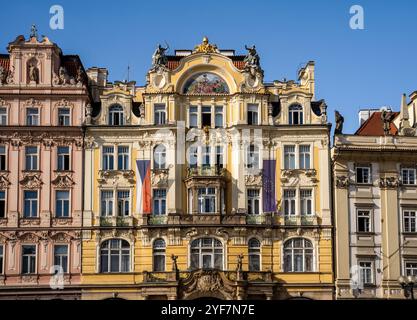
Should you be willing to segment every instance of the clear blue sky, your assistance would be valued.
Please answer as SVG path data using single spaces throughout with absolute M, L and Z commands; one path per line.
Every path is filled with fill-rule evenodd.
M 345 133 L 354 132 L 358 125 L 357 111 L 361 108 L 388 105 L 398 110 L 402 94 L 417 90 L 417 17 L 417 0 L 354 1 L 340 0 L 292 1 L 242 0 L 238 1 L 222 0 L 199 1 L 195 0 L 119 1 L 38 0 L 34 1 L 13 0 L 2 4 L 0 15 L 1 48 L 0 52 L 5 53 L 7 44 L 20 34 L 28 35 L 32 22 L 38 26 L 39 34 L 45 34 L 62 48 L 65 54 L 79 54 L 86 68 L 93 66 L 108 67 L 110 74 L 110 81 L 126 79 L 127 64 L 132 65 L 131 77 L 140 85 L 144 84 L 146 72 L 150 66 L 152 54 L 156 45 L 167 41 L 172 49 L 193 48 L 206 35 L 222 49 L 236 49 L 238 53 L 245 53 L 244 45 L 256 44 L 267 81 L 286 78 L 295 79 L 297 70 L 301 64 L 311 60 L 316 60 L 316 81 L 317 99 L 326 98 L 332 122 L 334 110 L 338 109 L 345 117 Z M 65 16 L 65 30 L 50 30 L 49 25 L 49 8 L 55 4 L 63 5 Z M 365 30 L 352 30 L 349 26 L 350 15 L 349 9 L 354 4 L 362 5 L 365 11 Z

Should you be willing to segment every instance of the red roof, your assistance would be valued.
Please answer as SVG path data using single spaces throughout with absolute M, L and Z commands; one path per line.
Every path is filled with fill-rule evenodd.
M 381 112 L 374 112 L 367 121 L 366 120 L 354 135 L 367 136 L 384 136 L 384 127 L 383 122 L 381 118 Z M 399 112 L 390 112 L 390 135 L 398 135 L 398 129 L 392 121 L 399 115 Z
M 9 70 L 10 60 L 8 55 L 0 55 L 0 66 L 2 66 L 5 70 Z

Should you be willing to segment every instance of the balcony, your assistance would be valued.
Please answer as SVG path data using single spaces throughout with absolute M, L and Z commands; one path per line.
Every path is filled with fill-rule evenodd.
M 148 222 L 149 225 L 167 225 L 168 223 L 168 216 L 166 215 L 154 215 L 149 217 Z
M 187 178 L 204 177 L 224 177 L 226 173 L 226 169 L 216 166 L 202 166 L 200 167 L 191 167 L 187 168 Z
M 249 225 L 262 225 L 271 224 L 272 222 L 271 215 L 263 214 L 259 214 L 261 215 L 247 215 L 246 218 L 246 223 Z
M 310 216 L 302 216 L 296 215 L 298 216 L 286 216 L 280 217 L 281 223 L 282 224 L 286 226 L 315 226 L 319 223 L 318 222 L 317 216 L 314 215 Z
M 125 216 L 119 216 L 115 217 L 100 217 L 100 226 L 103 227 L 132 227 L 133 225 L 133 217 L 129 216 L 123 217 Z

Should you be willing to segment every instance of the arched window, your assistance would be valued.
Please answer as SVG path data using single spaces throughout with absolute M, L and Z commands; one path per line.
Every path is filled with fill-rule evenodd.
M 154 169 L 165 169 L 166 167 L 166 149 L 164 145 L 157 145 L 154 149 Z
M 165 261 L 166 245 L 164 240 L 162 239 L 156 239 L 153 244 L 153 271 L 158 272 L 164 272 L 165 270 Z
M 284 272 L 313 272 L 313 247 L 312 242 L 308 240 L 303 238 L 297 238 L 286 241 L 284 245 Z
M 109 273 L 130 272 L 130 245 L 127 241 L 119 239 L 113 239 L 102 242 L 100 249 L 100 273 Z
M 261 245 L 259 240 L 255 238 L 251 238 L 248 243 L 249 263 L 249 271 L 260 271 L 261 265 L 260 266 L 261 258 Z
M 223 248 L 222 244 L 219 240 L 212 238 L 200 238 L 192 241 L 191 246 L 191 258 L 190 269 L 216 269 L 223 270 Z
M 123 107 L 119 105 L 114 105 L 109 108 L 109 119 L 108 124 L 111 125 L 117 126 L 124 125 L 124 114 Z
M 303 118 L 303 108 L 301 105 L 297 104 L 293 105 L 292 104 L 289 108 L 289 124 L 292 125 L 301 125 L 304 123 Z

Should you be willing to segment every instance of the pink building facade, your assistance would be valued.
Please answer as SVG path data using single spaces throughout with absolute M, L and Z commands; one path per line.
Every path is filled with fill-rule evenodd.
M 15 292 L 22 298 L 52 299 L 75 299 L 79 297 L 81 266 L 81 241 L 83 178 L 83 124 L 85 116 L 85 107 L 90 99 L 87 88 L 86 74 L 78 55 L 63 55 L 61 49 L 46 37 L 41 39 L 33 32 L 27 40 L 21 35 L 8 45 L 8 54 L 0 54 L 0 298 L 10 298 Z

